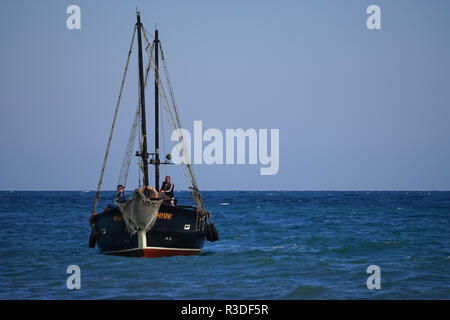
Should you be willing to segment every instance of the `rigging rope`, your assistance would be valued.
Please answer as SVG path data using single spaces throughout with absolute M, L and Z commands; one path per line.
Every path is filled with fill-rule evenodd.
M 124 72 L 121 85 L 119 94 L 116 106 L 112 125 L 108 141 L 106 150 L 98 184 L 95 198 L 94 203 L 91 214 L 91 217 L 96 214 L 96 209 L 98 202 L 105 169 L 108 157 L 116 121 L 119 108 L 126 77 L 130 59 L 136 31 L 136 27 L 135 25 L 133 32 L 132 38 L 126 63 Z M 91 223 L 91 228 L 93 227 Z
M 161 52 L 161 57 L 163 64 L 165 73 L 166 81 L 168 85 L 172 104 L 172 109 L 168 99 L 163 84 L 159 75 L 159 70 L 157 70 L 155 61 L 152 61 L 152 67 L 155 73 L 155 77 L 159 89 L 159 93 L 162 99 L 164 108 L 168 116 L 169 123 L 178 136 L 178 140 L 181 144 L 184 157 L 186 161 L 183 163 L 184 173 L 187 182 L 191 185 L 190 190 L 191 196 L 198 209 L 202 212 L 206 211 L 203 204 L 201 196 L 198 189 L 197 183 L 191 163 L 189 163 L 190 153 L 187 148 L 185 140 L 180 129 L 183 129 L 176 105 L 172 87 L 165 58 L 162 49 L 161 42 L 159 48 Z M 145 36 L 143 37 L 148 41 Z
M 121 169 L 118 180 L 117 185 L 123 185 L 125 189 L 129 168 L 131 159 L 131 155 L 133 150 L 134 142 L 137 134 L 140 114 L 140 106 L 138 103 L 133 121 L 132 128 L 131 126 L 130 134 L 127 145 L 123 160 Z
M 135 115 L 131 129 L 129 138 L 123 160 L 121 170 L 119 175 L 118 184 L 125 186 L 127 180 L 131 159 L 133 149 L 138 127 L 140 123 L 140 102 L 138 101 Z M 148 53 L 150 57 L 146 68 L 146 72 L 144 82 L 144 90 L 145 90 L 150 69 L 150 61 L 152 60 L 153 50 L 154 46 L 152 46 Z M 139 149 L 142 150 L 142 148 Z
M 175 119 L 172 112 L 166 95 L 165 90 L 160 77 L 156 67 L 156 63 L 152 58 L 151 63 L 152 69 L 154 70 L 155 76 L 155 80 L 158 86 L 159 90 L 160 97 L 162 98 L 163 106 L 167 114 L 168 121 L 172 128 L 172 130 L 176 130 L 178 135 L 178 139 L 182 144 L 183 154 L 186 159 L 190 159 L 189 152 L 186 147 L 184 139 L 181 135 L 180 131 L 176 129 L 182 129 L 181 125 L 177 126 Z M 185 178 L 189 186 L 190 185 L 196 185 L 195 178 L 193 180 L 193 171 L 191 175 L 191 173 L 186 164 L 183 165 Z M 190 187 L 191 191 L 191 195 L 193 200 L 197 207 L 204 211 L 203 205 L 200 198 L 193 195 L 194 186 Z M 149 43 L 147 36 L 146 37 L 147 32 L 144 32 L 144 40 Z M 164 60 L 163 53 L 161 52 L 163 62 Z
M 161 111 L 160 115 L 160 119 L 162 135 L 162 141 L 163 149 L 162 147 L 163 153 L 163 155 L 167 155 L 166 151 L 167 151 L 165 144 L 165 134 L 164 123 L 163 114 Z M 164 171 L 166 177 L 167 175 L 167 165 L 164 165 Z
M 176 104 L 172 86 L 167 66 L 162 47 L 161 42 L 159 42 L 159 45 L 161 53 L 161 59 L 163 63 L 164 70 L 167 84 L 168 84 L 169 90 L 170 95 L 175 116 L 178 128 L 180 130 L 182 126 L 180 118 Z M 194 201 L 202 212 L 205 211 L 200 193 L 199 192 L 197 182 L 194 173 L 192 165 L 190 163 L 186 163 L 184 167 L 185 167 L 190 177 L 191 182 L 192 186 L 191 191 L 191 195 Z M 188 155 L 186 146 L 183 136 L 183 154 Z M 163 98 L 167 101 L 167 97 Z

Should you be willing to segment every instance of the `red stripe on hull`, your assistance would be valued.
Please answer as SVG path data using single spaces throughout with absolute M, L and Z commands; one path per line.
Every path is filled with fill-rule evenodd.
M 182 256 L 196 255 L 200 254 L 200 250 L 192 250 L 160 249 L 146 248 L 144 249 L 140 249 L 125 251 L 109 252 L 106 254 L 113 255 L 131 257 L 154 258 L 174 256 L 184 255 Z

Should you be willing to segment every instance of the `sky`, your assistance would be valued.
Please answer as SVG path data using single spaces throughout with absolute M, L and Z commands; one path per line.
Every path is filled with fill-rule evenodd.
M 40 1 L 9 0 L 0 2 L 0 37 L 1 41 L 0 78 L 0 190 L 96 190 L 135 20 L 136 6 L 141 12 L 143 24 L 150 33 L 157 24 L 184 127 L 192 132 L 195 120 L 202 120 L 204 129 L 216 128 L 225 133 L 225 129 L 279 129 L 279 172 L 274 175 L 260 175 L 260 165 L 194 165 L 200 190 L 450 190 L 450 36 L 450 1 L 424 0 L 372 1 L 356 0 L 291 1 L 171 1 Z M 102 189 L 112 190 L 116 185 L 138 97 L 137 55 L 133 53 Z M 73 3 L 81 8 L 81 30 L 68 30 L 66 8 Z M 366 8 L 373 3 L 381 8 L 381 30 L 368 30 Z M 171 175 L 177 190 L 186 189 L 182 168 L 171 166 L 161 173 Z M 133 159 L 127 186 L 130 190 L 137 185 L 137 159 Z M 171 151 L 170 126 L 164 123 L 164 154 Z M 149 88 L 147 95 L 148 119 L 152 117 L 153 89 Z

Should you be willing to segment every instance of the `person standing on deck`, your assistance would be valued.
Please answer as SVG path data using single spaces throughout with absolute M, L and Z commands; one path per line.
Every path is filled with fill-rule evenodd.
M 170 182 L 170 176 L 165 176 L 165 180 L 162 184 L 160 191 L 160 194 L 163 196 L 160 198 L 163 198 L 165 203 L 172 206 L 176 205 L 176 199 L 174 199 L 174 184 Z
M 115 205 L 118 206 L 118 204 L 123 203 L 127 201 L 124 191 L 124 189 L 123 185 L 118 185 L 117 187 L 117 191 L 115 195 L 114 202 Z
M 174 184 L 170 182 L 170 176 L 166 176 L 165 179 L 165 180 L 162 184 L 161 189 L 160 191 L 164 193 L 171 198 L 175 197 L 174 196 Z

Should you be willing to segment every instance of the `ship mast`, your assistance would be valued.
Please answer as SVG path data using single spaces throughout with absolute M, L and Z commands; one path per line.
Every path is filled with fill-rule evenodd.
M 141 120 L 142 144 L 142 148 L 139 156 L 141 156 L 143 164 L 143 170 L 144 178 L 143 182 L 144 186 L 149 186 L 148 163 L 147 141 L 146 124 L 145 102 L 144 77 L 143 67 L 142 44 L 142 39 L 141 35 L 142 25 L 140 19 L 140 14 L 141 13 L 137 12 L 137 21 L 136 25 L 138 33 L 138 45 L 139 67 L 139 74 L 140 94 L 141 116 Z
M 159 182 L 160 176 L 159 178 L 160 173 L 159 168 L 160 164 L 159 153 L 159 42 L 158 31 L 156 28 L 155 31 L 154 45 L 155 51 L 155 164 L 154 162 L 155 168 L 155 189 L 159 192 Z

